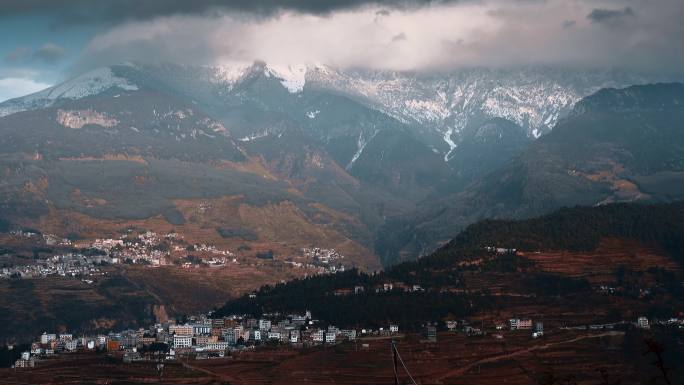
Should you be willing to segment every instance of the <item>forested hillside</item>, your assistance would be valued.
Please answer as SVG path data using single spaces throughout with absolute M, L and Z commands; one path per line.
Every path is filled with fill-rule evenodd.
M 442 319 L 447 316 L 464 317 L 484 311 L 507 308 L 505 297 L 490 295 L 490 288 L 485 284 L 474 289 L 473 282 L 502 282 L 529 297 L 532 304 L 541 304 L 547 297 L 552 301 L 559 297 L 568 303 L 577 300 L 580 307 L 600 298 L 591 296 L 591 286 L 585 278 L 548 272 L 538 268 L 519 252 L 553 251 L 584 252 L 596 250 L 602 239 L 615 238 L 644 245 L 684 264 L 684 201 L 668 204 L 614 204 L 605 206 L 564 208 L 546 216 L 520 221 L 486 220 L 470 226 L 433 254 L 416 261 L 399 264 L 383 272 L 370 275 L 353 270 L 333 275 L 319 276 L 261 288 L 253 299 L 247 296 L 231 301 L 218 310 L 218 314 L 251 314 L 257 317 L 266 312 L 298 312 L 308 309 L 323 321 L 334 322 L 339 326 L 370 325 L 381 326 L 391 321 L 400 322 L 404 327 L 417 328 L 426 321 Z M 651 266 L 662 281 L 676 282 L 676 276 Z M 665 291 L 669 296 L 682 291 L 668 283 Z M 625 270 L 620 266 L 606 266 L 609 271 Z M 491 247 L 509 250 L 496 252 Z M 597 252 L 596 258 L 602 258 L 601 252 Z M 635 272 L 642 277 L 645 272 Z

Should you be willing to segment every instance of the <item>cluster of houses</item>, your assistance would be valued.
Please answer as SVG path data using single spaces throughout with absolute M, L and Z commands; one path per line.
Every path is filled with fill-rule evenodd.
M 178 238 L 177 233 L 170 233 L 162 236 L 150 231 L 148 231 L 133 238 L 128 237 L 119 239 L 97 239 L 91 243 L 86 242 L 75 245 L 78 247 L 96 249 L 111 257 L 114 263 L 138 263 L 147 264 L 155 266 L 169 264 L 170 250 L 158 246 L 164 241 L 170 242 Z
M 117 238 L 104 238 L 91 241 L 79 241 L 73 242 L 68 239 L 63 239 L 51 234 L 43 234 L 22 230 L 17 230 L 10 233 L 14 237 L 41 241 L 47 246 L 58 246 L 75 252 L 56 257 L 65 261 L 47 261 L 43 263 L 7 268 L 0 271 L 0 278 L 20 277 L 25 278 L 35 278 L 53 275 L 70 276 L 82 276 L 98 274 L 99 270 L 94 266 L 102 263 L 113 264 L 141 264 L 153 266 L 160 266 L 175 263 L 185 268 L 214 267 L 223 267 L 230 263 L 239 264 L 238 260 L 232 251 L 220 249 L 213 245 L 203 244 L 189 244 L 185 242 L 182 235 L 174 232 L 163 234 L 148 231 L 134 236 L 130 235 Z M 301 256 L 289 258 L 283 262 L 297 268 L 307 269 L 315 274 L 332 274 L 345 271 L 343 263 L 344 256 L 334 249 L 314 247 L 301 249 Z M 94 249 L 101 255 L 90 257 Z M 79 250 L 91 250 L 87 253 L 76 252 Z
M 85 277 L 99 276 L 104 275 L 99 266 L 103 263 L 111 263 L 111 258 L 99 255 L 92 256 L 79 253 L 64 253 L 66 254 L 55 255 L 46 259 L 38 260 L 33 260 L 31 264 L 23 265 L 17 265 L 10 267 L 4 267 L 0 269 L 0 279 L 23 278 L 42 278 L 50 276 L 73 277 L 83 278 L 87 282 L 93 282 Z
M 223 357 L 227 352 L 254 348 L 262 344 L 285 344 L 298 347 L 335 344 L 357 338 L 357 334 L 379 335 L 391 335 L 399 332 L 398 326 L 394 325 L 376 330 L 341 329 L 331 325 L 323 327 L 308 311 L 304 314 L 293 314 L 284 317 L 278 314 L 265 315 L 259 319 L 233 316 L 229 317 L 213 318 L 204 315 L 191 317 L 184 323 L 169 322 L 155 324 L 149 327 L 136 330 L 127 330 L 98 335 L 77 337 L 67 333 L 58 334 L 44 333 L 31 345 L 31 350 L 23 353 L 15 364 L 16 368 L 34 367 L 36 359 L 45 358 L 56 354 L 80 351 L 105 351 L 119 356 L 126 362 L 157 359 L 162 355 L 163 359 L 172 360 L 182 356 L 190 356 L 197 358 Z
M 284 262 L 296 268 L 305 268 L 309 270 L 313 270 L 316 274 L 333 274 L 345 271 L 345 267 L 342 262 L 344 258 L 344 256 L 334 249 L 330 249 L 316 247 L 312 248 L 301 248 L 301 255 L 304 259 L 304 262 L 299 262 L 290 257 Z

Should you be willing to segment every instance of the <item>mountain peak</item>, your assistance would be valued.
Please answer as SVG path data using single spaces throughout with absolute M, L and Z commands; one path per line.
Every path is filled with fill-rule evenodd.
M 29 110 L 50 107 L 59 99 L 78 99 L 99 94 L 113 88 L 117 88 L 123 91 L 134 91 L 138 90 L 138 86 L 129 79 L 120 75 L 116 69 L 122 66 L 110 66 L 98 68 L 77 76 L 57 85 L 38 92 L 21 97 L 9 100 L 0 104 L 0 117 L 14 113 Z

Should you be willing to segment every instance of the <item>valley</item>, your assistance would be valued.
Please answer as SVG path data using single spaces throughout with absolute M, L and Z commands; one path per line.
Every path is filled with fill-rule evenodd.
M 680 344 L 684 324 L 681 263 L 682 203 L 659 205 L 623 204 L 593 208 L 579 207 L 524 221 L 484 221 L 469 227 L 436 253 L 414 262 L 402 263 L 375 275 L 352 270 L 306 278 L 289 277 L 288 283 L 265 286 L 234 299 L 210 314 L 191 315 L 182 325 L 163 320 L 168 309 L 154 309 L 157 320 L 142 320 L 138 327 L 146 333 L 135 340 L 141 349 L 77 348 L 37 358 L 33 369 L 0 370 L 12 384 L 51 381 L 56 384 L 69 383 L 78 370 L 79 376 L 95 383 L 106 377 L 116 383 L 156 381 L 159 356 L 145 348 L 146 341 L 167 344 L 162 375 L 164 382 L 201 384 L 320 383 L 360 384 L 391 382 L 393 377 L 391 343 L 395 344 L 408 373 L 400 367 L 400 378 L 424 384 L 495 384 L 499 383 L 532 384 L 595 383 L 608 380 L 637 385 L 664 376 L 653 363 L 657 352 L 673 370 L 666 376 L 676 384 L 683 374 L 676 364 L 684 352 Z M 224 281 L 238 284 L 230 290 L 242 291 L 239 275 L 224 275 L 220 269 L 189 269 L 179 276 L 171 270 L 134 265 L 126 268 L 127 285 L 121 281 L 119 289 L 146 291 L 156 299 L 189 311 L 204 304 L 179 302 L 178 293 L 194 299 L 211 300 L 211 291 L 226 288 Z M 201 344 L 210 334 L 192 334 L 193 347 L 176 347 L 182 327 L 205 328 L 222 335 L 229 347 L 224 354 Z M 133 328 L 102 337 L 127 345 L 137 326 Z M 174 285 L 162 286 L 156 275 L 174 275 Z M 13 285 L 31 283 L 44 285 L 43 280 L 18 280 Z M 107 329 L 121 330 L 124 324 L 108 324 Z M 569 231 L 581 222 L 588 230 Z M 96 330 L 82 332 L 87 341 Z M 325 342 L 315 335 L 325 329 Z M 78 290 L 64 285 L 58 290 Z M 67 334 L 70 329 L 50 329 Z M 112 291 L 114 283 L 102 283 Z M 633 230 L 639 236 L 625 236 Z

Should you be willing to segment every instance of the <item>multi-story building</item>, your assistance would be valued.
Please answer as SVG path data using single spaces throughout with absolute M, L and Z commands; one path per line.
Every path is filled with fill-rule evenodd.
M 237 344 L 236 343 L 238 338 L 236 334 L 235 329 L 231 328 L 227 329 L 224 329 L 223 333 L 223 337 L 226 342 L 231 345 Z
M 254 341 L 261 341 L 262 337 L 261 332 L 260 330 L 252 330 L 250 334 L 250 339 Z
M 48 334 L 44 332 L 41 336 L 40 339 L 41 344 L 45 345 L 57 339 L 57 338 L 56 334 Z
M 299 330 L 291 330 L 290 332 L 289 341 L 292 343 L 298 343 L 300 339 L 300 334 Z
M 192 325 L 170 325 L 169 328 L 169 333 L 176 335 L 183 336 L 192 336 L 194 331 L 194 329 Z
M 173 340 L 173 346 L 175 349 L 182 348 L 191 347 L 192 345 L 192 337 L 187 335 L 174 335 Z
M 192 334 L 195 335 L 209 335 L 211 332 L 211 325 L 209 324 L 201 323 L 199 324 L 193 324 L 192 327 Z
M 259 321 L 259 329 L 263 331 L 267 331 L 271 329 L 271 320 L 261 319 Z
M 324 331 L 319 329 L 310 334 L 313 342 L 324 342 L 325 338 L 325 333 Z

